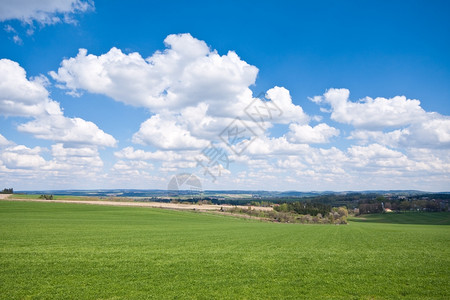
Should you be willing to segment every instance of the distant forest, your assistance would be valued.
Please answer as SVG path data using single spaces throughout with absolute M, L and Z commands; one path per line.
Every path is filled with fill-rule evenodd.
M 201 200 L 213 204 L 249 205 L 258 206 L 272 206 L 276 204 L 293 203 L 302 203 L 317 204 L 313 207 L 346 207 L 350 210 L 355 210 L 357 214 L 379 213 L 386 211 L 428 211 L 432 212 L 443 211 L 449 211 L 450 194 L 445 193 L 404 195 L 396 195 L 372 193 L 350 193 L 348 194 L 332 194 L 304 197 L 259 197 L 236 199 L 227 199 L 220 197 L 201 197 Z M 194 197 L 185 199 L 160 199 L 160 201 L 169 202 L 196 202 L 199 198 Z M 151 201 L 159 200 L 154 198 Z

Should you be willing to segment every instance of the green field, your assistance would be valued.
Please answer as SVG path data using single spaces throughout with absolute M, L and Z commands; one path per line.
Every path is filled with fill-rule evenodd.
M 53 200 L 76 200 L 80 201 L 85 200 L 93 201 L 95 200 L 99 200 L 99 198 L 97 197 L 74 196 L 68 195 L 53 195 Z M 12 194 L 7 198 L 14 199 L 24 199 L 31 200 L 40 199 L 41 195 L 37 194 Z M 124 199 L 120 201 L 125 201 L 128 199 Z M 107 199 L 105 200 L 109 200 L 111 199 Z
M 306 225 L 269 223 L 210 214 L 144 208 L 97 206 L 93 205 L 0 201 L 0 299 L 7 299 L 184 299 L 188 298 L 207 299 L 401 299 L 450 299 L 450 215 L 446 213 L 425 213 L 370 216 L 352 221 L 347 225 Z

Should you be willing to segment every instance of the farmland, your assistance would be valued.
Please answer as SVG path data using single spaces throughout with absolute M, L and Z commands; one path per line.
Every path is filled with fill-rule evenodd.
M 95 299 L 196 298 L 204 299 L 219 298 L 235 299 L 288 298 L 375 299 L 418 298 L 448 299 L 450 295 L 450 213 L 417 213 L 372 215 L 351 219 L 349 225 L 308 225 L 271 223 L 213 214 L 135 207 L 121 207 L 58 203 L 0 201 L 0 299 L 49 298 Z

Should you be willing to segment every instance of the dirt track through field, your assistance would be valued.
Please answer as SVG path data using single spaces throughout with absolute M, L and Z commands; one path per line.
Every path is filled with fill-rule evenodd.
M 221 207 L 226 208 L 231 208 L 236 206 L 228 205 L 207 205 L 185 204 L 166 203 L 154 202 L 131 202 L 109 201 L 102 201 L 80 200 L 55 200 L 33 199 L 6 199 L 8 195 L 4 195 L 0 194 L 0 200 L 15 201 L 43 202 L 66 203 L 85 204 L 98 205 L 121 206 L 144 207 L 162 208 L 166 209 L 189 210 L 220 210 Z M 273 209 L 270 207 L 251 207 L 254 209 L 258 210 L 269 211 Z M 238 206 L 242 208 L 248 208 L 248 206 Z

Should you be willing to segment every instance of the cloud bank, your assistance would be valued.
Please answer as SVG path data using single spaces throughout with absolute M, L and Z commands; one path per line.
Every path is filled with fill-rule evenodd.
M 255 96 L 258 68 L 245 62 L 233 50 L 221 55 L 205 43 L 187 34 L 168 35 L 164 42 L 166 48 L 146 58 L 137 53 L 125 53 L 116 47 L 100 55 L 88 54 L 87 49 L 80 49 L 74 57 L 63 59 L 58 70 L 48 72 L 52 82 L 42 75 L 34 78 L 27 78 L 25 70 L 16 63 L 6 59 L 0 61 L 0 110 L 5 117 L 23 117 L 31 119 L 18 125 L 16 130 L 55 143 L 48 149 L 18 145 L 1 134 L 0 174 L 16 174 L 17 178 L 32 176 L 47 169 L 46 177 L 61 178 L 70 182 L 68 173 L 78 172 L 102 187 L 126 186 L 147 188 L 164 187 L 174 173 L 193 172 L 207 181 L 208 177 L 202 165 L 210 163 L 204 152 L 213 151 L 217 157 L 226 153 L 229 160 L 214 164 L 214 170 L 220 171 L 220 178 L 216 182 L 203 184 L 208 188 L 327 190 L 388 189 L 406 188 L 440 190 L 448 184 L 450 172 L 450 118 L 435 112 L 428 112 L 423 109 L 419 100 L 400 96 L 389 98 L 378 97 L 350 100 L 350 90 L 332 88 L 309 99 L 321 107 L 322 114 L 318 117 L 307 114 L 299 103 L 304 99 L 293 99 L 287 87 L 274 86 L 263 93 L 264 98 Z M 150 115 L 126 141 L 119 141 L 92 122 L 78 118 L 66 118 L 58 102 L 50 98 L 47 86 L 53 84 L 74 97 L 73 101 L 94 94 L 104 95 L 113 101 L 146 110 Z M 233 131 L 233 124 L 239 124 L 248 129 L 236 145 L 244 146 L 240 152 L 226 143 Z M 114 152 L 114 158 L 105 164 L 99 149 L 116 146 L 120 148 Z

